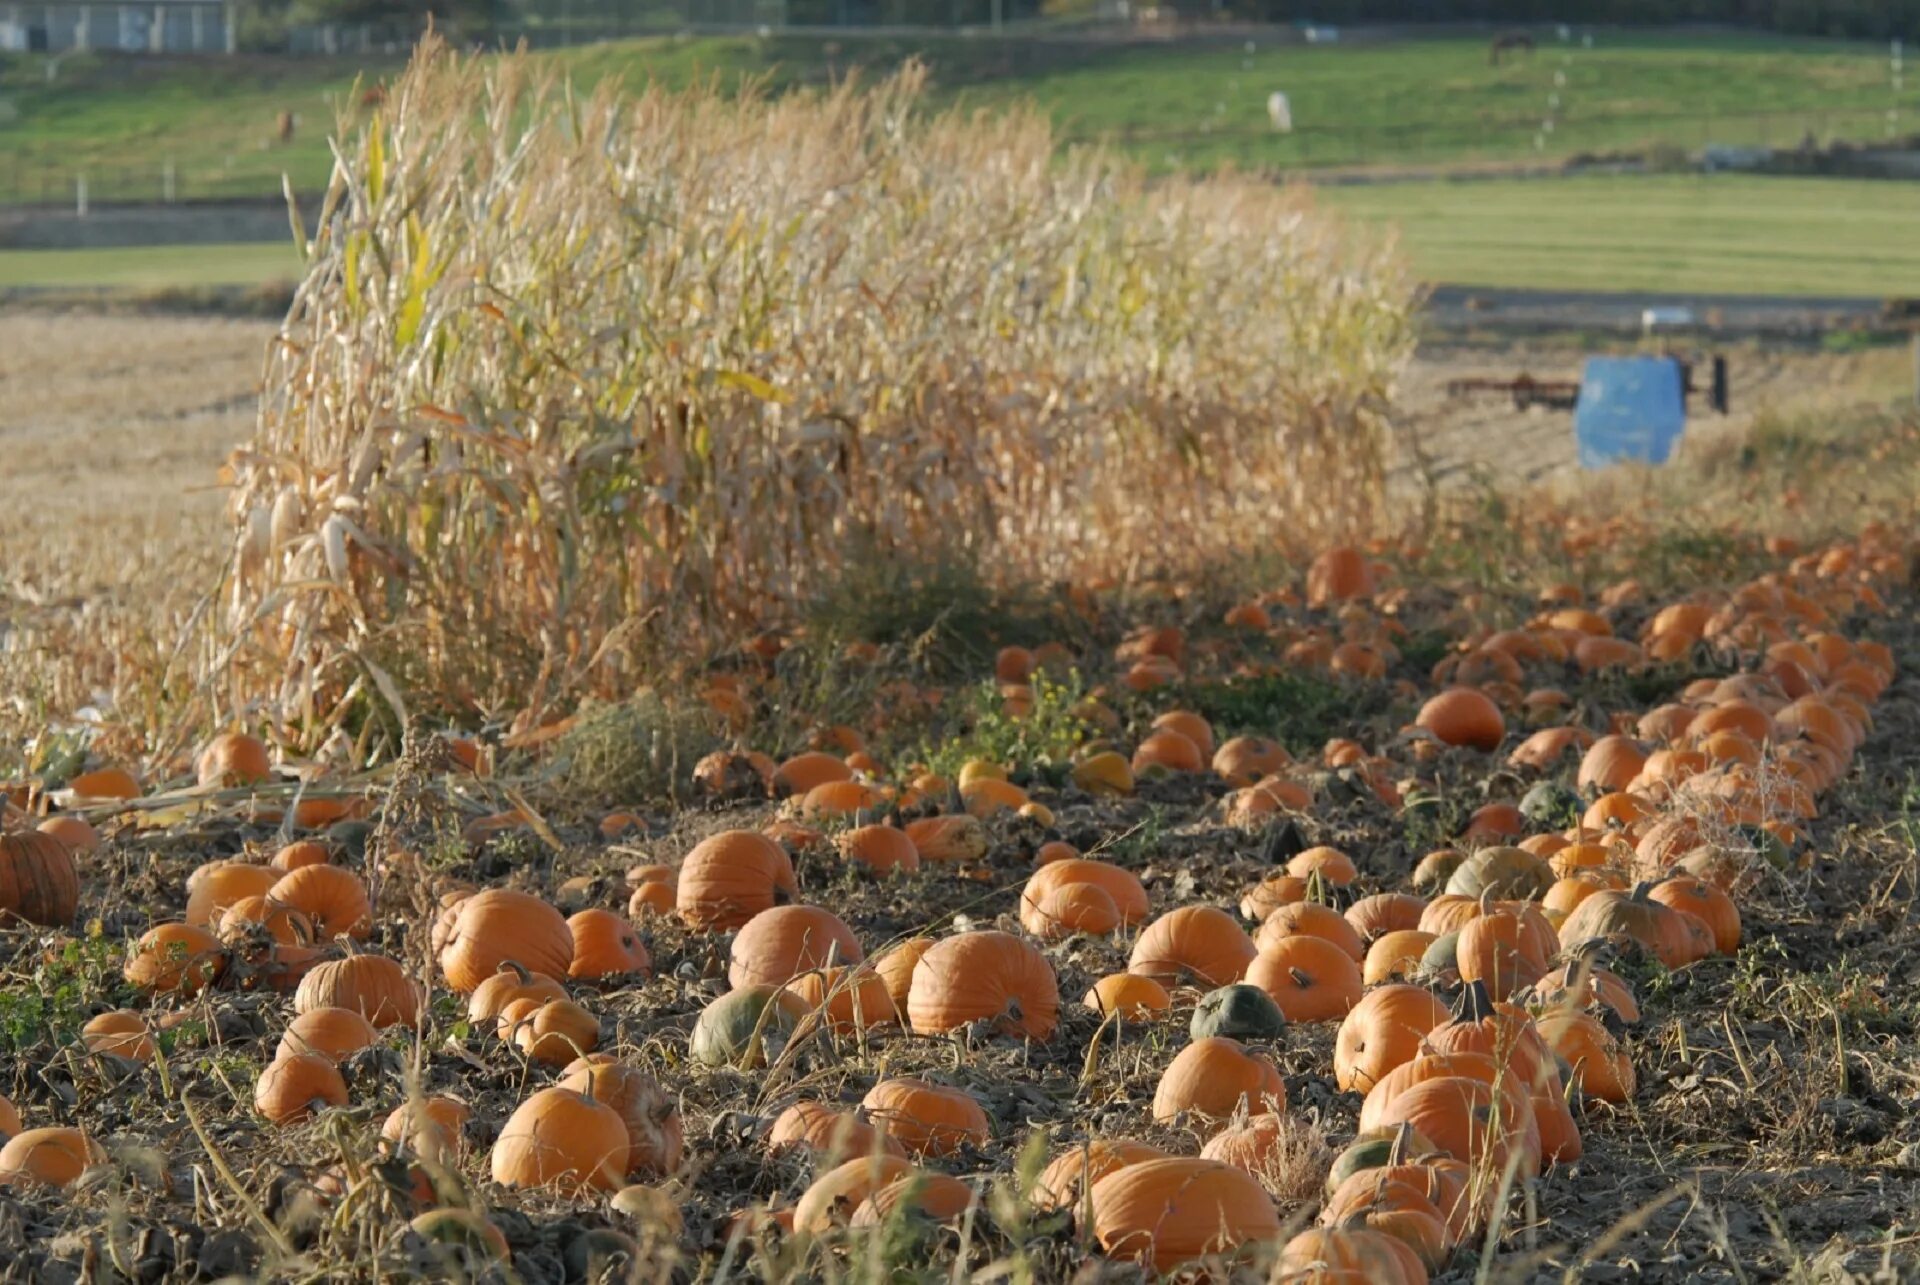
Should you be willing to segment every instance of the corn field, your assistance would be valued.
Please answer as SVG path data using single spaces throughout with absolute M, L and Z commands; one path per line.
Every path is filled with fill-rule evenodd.
M 796 96 L 602 88 L 583 98 L 514 57 L 471 60 L 426 46 L 366 128 L 344 130 L 303 283 L 268 361 L 257 436 L 233 461 L 234 550 L 205 667 L 226 717 L 266 714 L 315 734 L 357 689 L 443 709 L 525 708 L 632 691 L 664 656 L 693 657 L 792 613 L 859 558 L 964 559 L 1009 582 L 1164 572 L 1305 548 L 1377 521 L 1393 381 L 1411 346 L 1412 292 L 1388 247 L 1354 242 L 1294 194 L 1236 177 L 1151 185 L 1108 156 L 1061 152 L 1040 115 L 933 114 L 923 106 L 923 72 Z

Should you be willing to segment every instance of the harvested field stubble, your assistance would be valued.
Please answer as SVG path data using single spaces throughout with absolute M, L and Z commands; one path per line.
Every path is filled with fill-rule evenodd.
M 208 664 L 220 672 L 222 705 L 320 718 L 370 664 L 443 709 L 629 691 L 649 654 L 703 652 L 749 623 L 785 618 L 861 559 L 940 549 L 1004 581 L 1120 574 L 1142 562 L 1188 564 L 1357 533 L 1377 519 L 1392 380 L 1409 350 L 1411 292 L 1388 253 L 1346 235 L 1270 184 L 1223 179 L 1152 185 L 1098 152 L 1058 157 L 1043 118 L 928 113 L 920 73 L 771 101 L 701 92 L 575 97 L 519 59 L 464 61 L 430 46 L 395 85 L 370 129 L 346 141 L 302 285 L 268 369 L 260 436 L 238 457 L 235 555 Z

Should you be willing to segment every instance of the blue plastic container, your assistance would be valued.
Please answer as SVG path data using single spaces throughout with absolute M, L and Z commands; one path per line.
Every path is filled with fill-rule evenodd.
M 1595 470 L 1624 460 L 1663 464 L 1684 432 L 1685 404 L 1678 361 L 1667 357 L 1592 357 L 1585 365 L 1574 421 L 1580 467 Z

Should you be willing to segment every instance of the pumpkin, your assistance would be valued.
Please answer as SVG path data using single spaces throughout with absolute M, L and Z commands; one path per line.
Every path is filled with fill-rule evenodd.
M 1435 934 L 1416 929 L 1387 932 L 1370 946 L 1362 968 L 1363 984 L 1371 986 L 1391 980 L 1413 976 L 1417 971 L 1427 950 L 1437 939 Z
M 599 1039 L 599 1020 L 592 1013 L 570 1000 L 558 999 L 539 1004 L 511 1026 L 515 1044 L 534 1061 L 556 1066 L 566 1065 L 591 1052 L 597 1047 Z
M 1246 893 L 1238 904 L 1242 917 L 1261 924 L 1276 911 L 1285 906 L 1305 901 L 1308 895 L 1307 880 L 1286 873 L 1268 877 Z
M 733 987 L 782 985 L 804 973 L 831 966 L 862 962 L 864 954 L 850 927 L 831 913 L 813 905 L 774 906 L 755 915 L 735 936 L 730 949 L 729 982 Z
M 297 868 L 280 877 L 267 891 L 268 898 L 299 911 L 312 922 L 317 937 L 323 941 L 346 935 L 363 940 L 371 932 L 371 905 L 367 888 L 359 876 L 343 867 L 317 863 Z
M 883 981 L 869 964 L 823 968 L 803 973 L 784 987 L 811 1013 L 818 1014 L 837 1031 L 852 1032 L 894 1023 L 900 1019 L 900 1008 L 894 1002 Z
M 1596 1001 L 1611 1010 L 1621 1021 L 1630 1024 L 1640 1021 L 1640 1011 L 1631 989 L 1621 978 L 1606 969 L 1578 960 L 1546 974 L 1535 987 L 1536 996 L 1546 1008 L 1565 1007 L 1583 1009 Z
M 534 974 L 514 960 L 506 960 L 500 965 L 498 971 L 475 987 L 469 998 L 467 1010 L 469 1022 L 477 1028 L 492 1024 L 509 1004 L 518 999 L 532 999 L 541 1002 L 568 997 L 564 986 L 554 978 Z
M 1245 979 L 1268 993 L 1289 1022 L 1335 1021 L 1343 1017 L 1360 999 L 1363 987 L 1359 965 L 1345 949 L 1323 938 L 1303 935 L 1284 938 L 1258 954 L 1248 967 Z
M 155 1045 L 145 1020 L 137 1013 L 127 1010 L 116 1010 L 96 1015 L 83 1026 L 81 1034 L 82 1043 L 90 1053 L 111 1055 L 142 1063 L 151 1063 L 155 1054 Z M 0 1121 L 0 1133 L 18 1132 L 18 1123 L 16 1119 L 11 1130 Z
M 1232 1165 L 1250 1173 L 1270 1187 L 1291 1180 L 1289 1170 L 1300 1164 L 1302 1155 L 1312 1156 L 1318 1144 L 1317 1137 L 1309 1132 L 1310 1128 L 1283 1114 L 1275 1112 L 1262 1112 L 1232 1123 L 1208 1140 L 1201 1150 L 1201 1157 Z
M 441 1096 L 429 1096 L 404 1102 L 388 1115 L 382 1124 L 381 1136 L 393 1142 L 402 1143 L 415 1154 L 447 1167 L 455 1165 L 465 1149 L 464 1129 L 471 1116 L 469 1108 L 460 1102 Z
M 1536 1176 L 1541 1162 L 1541 1144 L 1531 1102 L 1521 1091 L 1503 1091 L 1478 1080 L 1461 1077 L 1443 1077 L 1414 1083 L 1385 1103 L 1376 1124 L 1387 1127 L 1408 1124 L 1446 1153 L 1473 1166 L 1486 1165 L 1496 1180 L 1512 1162 L 1521 1178 Z
M 1422 1137 L 1409 1125 L 1404 1124 L 1390 1129 L 1363 1129 L 1354 1140 L 1335 1157 L 1325 1178 L 1324 1193 L 1330 1196 L 1355 1174 L 1386 1167 L 1420 1163 L 1440 1154 L 1430 1141 Z
M 269 751 L 264 742 L 248 734 L 228 731 L 217 736 L 204 747 L 196 759 L 196 774 L 200 786 L 241 787 L 261 783 L 270 779 L 273 773 Z
M 821 785 L 851 781 L 854 775 L 853 771 L 843 759 L 821 751 L 807 751 L 796 755 L 780 764 L 772 774 L 772 783 L 777 794 L 804 796 Z
M 1216 753 L 1215 736 L 1210 723 L 1198 713 L 1182 710 L 1175 710 L 1162 713 L 1153 719 L 1151 726 L 1155 731 L 1171 731 L 1184 737 L 1198 749 L 1203 760 L 1212 760 Z
M 623 1120 L 612 1108 L 583 1093 L 563 1087 L 551 1087 L 534 1093 L 517 1107 L 507 1121 L 491 1151 L 490 1166 L 493 1181 L 509 1187 L 553 1187 L 570 1193 L 588 1189 L 612 1191 L 621 1187 L 629 1167 L 628 1131 Z
M 1707 925 L 1713 935 L 1715 951 L 1722 954 L 1736 953 L 1741 941 L 1741 922 L 1738 909 L 1731 897 L 1718 886 L 1691 875 L 1677 875 L 1653 884 L 1647 893 L 1650 899 L 1675 911 L 1694 916 Z
M 1429 1033 L 1426 1046 L 1435 1053 L 1482 1053 L 1513 1071 L 1527 1091 L 1544 1088 L 1560 1089 L 1559 1077 L 1548 1049 L 1527 1013 L 1510 1004 L 1493 1001 L 1483 983 L 1473 982 L 1465 988 L 1452 1018 Z
M 1447 894 L 1477 899 L 1490 894 L 1495 898 L 1529 900 L 1543 896 L 1554 880 L 1552 869 L 1546 860 L 1517 847 L 1498 846 L 1481 849 L 1462 862 L 1447 879 L 1446 890 Z
M 817 786 L 801 796 L 797 811 L 801 818 L 813 821 L 823 821 L 834 818 L 849 817 L 881 806 L 886 796 L 876 787 L 857 780 L 831 781 Z
M 1510 765 L 1545 771 L 1550 769 L 1571 749 L 1587 749 L 1592 738 L 1584 729 L 1567 726 L 1554 726 L 1536 730 L 1510 752 L 1507 761 Z
M 1106 1255 L 1140 1261 L 1163 1273 L 1198 1257 L 1232 1252 L 1245 1244 L 1276 1239 L 1281 1225 L 1274 1205 L 1256 1179 L 1243 1170 L 1214 1160 L 1170 1157 L 1124 1165 L 1095 1182 L 1090 1197 L 1094 1212 L 1094 1233 Z
M 922 818 L 908 823 L 903 831 L 913 844 L 922 864 L 949 864 L 978 860 L 986 854 L 989 846 L 989 837 L 985 827 L 977 817 L 963 814 Z
M 872 1193 L 915 1170 L 909 1161 L 901 1157 L 882 1153 L 850 1159 L 819 1175 L 800 1197 L 794 1210 L 793 1228 L 796 1233 L 821 1235 L 831 1231 L 835 1224 L 846 1221 Z
M 261 866 L 238 860 L 218 860 L 203 863 L 190 871 L 185 880 L 187 896 L 186 921 L 198 927 L 215 927 L 227 909 L 240 900 L 255 896 L 263 898 L 282 874 L 269 866 Z
M 920 854 L 912 839 L 901 829 L 889 824 L 873 824 L 854 828 L 842 833 L 836 840 L 836 847 L 844 859 L 877 874 L 917 871 L 920 866 Z
M 896 1010 L 904 1014 L 907 1008 L 913 974 L 922 958 L 936 943 L 936 938 L 921 936 L 906 939 L 884 949 L 871 961 L 873 970 L 882 982 Z
M 1104 861 L 1075 857 L 1046 863 L 1029 877 L 1022 894 L 1020 912 L 1022 926 L 1037 936 L 1044 936 L 1055 924 L 1041 907 L 1051 892 L 1072 884 L 1091 885 L 1107 895 L 1120 924 L 1130 925 L 1144 921 L 1149 909 L 1148 895 L 1139 878 L 1128 871 Z
M 1197 1002 L 1190 1023 L 1190 1037 L 1195 1040 L 1218 1036 L 1241 1040 L 1256 1039 L 1277 1039 L 1285 1033 L 1286 1018 L 1272 998 L 1257 986 L 1245 983 L 1237 983 L 1208 992 Z
M 1169 912 L 1150 923 L 1137 940 L 1130 957 L 1129 971 L 1170 984 L 1200 983 L 1214 989 L 1241 980 L 1257 951 L 1252 941 L 1229 914 L 1211 906 L 1186 906 Z
M 573 937 L 567 921 L 555 907 L 530 894 L 508 889 L 488 889 L 460 902 L 449 940 L 438 956 L 442 973 L 453 990 L 467 995 L 511 959 L 532 970 L 557 978 L 570 975 L 573 953 Z
M 1426 854 L 1416 866 L 1410 878 L 1410 886 L 1417 892 L 1443 888 L 1452 875 L 1466 860 L 1466 854 L 1453 849 L 1441 849 Z
M 787 991 L 763 985 L 733 990 L 709 1003 L 697 1019 L 690 1039 L 690 1051 L 695 1060 L 710 1066 L 730 1066 L 743 1070 L 761 1066 L 779 1055 L 807 1010 L 801 1000 Z
M 1305 935 L 1317 937 L 1330 942 L 1346 952 L 1356 962 L 1364 958 L 1366 949 L 1360 935 L 1340 913 L 1327 906 L 1311 902 L 1300 902 L 1279 908 L 1262 923 L 1252 940 L 1256 950 L 1264 950 L 1291 936 Z
M 1091 754 L 1076 763 L 1071 774 L 1071 780 L 1076 787 L 1095 796 L 1119 797 L 1132 794 L 1136 784 L 1134 771 L 1128 759 L 1116 752 L 1109 750 Z
M 277 1056 L 283 1058 L 300 1054 L 312 1054 L 336 1063 L 376 1043 L 379 1037 L 377 1029 L 358 1012 L 350 1009 L 326 1007 L 308 1010 L 296 1016 L 278 1044 Z
M 684 1150 L 683 1126 L 677 1102 L 643 1069 L 597 1052 L 575 1060 L 566 1066 L 558 1086 L 579 1092 L 612 1109 L 624 1121 L 628 1143 L 627 1177 L 668 1177 L 678 1170 Z
M 1505 721 L 1497 706 L 1482 691 L 1465 687 L 1456 687 L 1436 695 L 1425 703 L 1416 717 L 1416 726 L 1427 731 L 1444 744 L 1451 746 L 1464 746 L 1486 752 L 1496 750 L 1506 735 Z
M 1338 546 L 1320 553 L 1309 566 L 1306 585 L 1307 603 L 1311 608 L 1320 609 L 1339 603 L 1369 598 L 1375 594 L 1373 568 L 1362 551 L 1348 546 Z
M 308 1118 L 316 1104 L 343 1106 L 350 1100 L 346 1085 L 333 1061 L 315 1054 L 295 1053 L 280 1056 L 268 1067 L 256 1084 L 254 1102 L 256 1110 L 276 1124 L 285 1125 Z
M 1153 732 L 1140 742 L 1130 762 L 1131 769 L 1136 778 L 1155 772 L 1197 773 L 1205 768 L 1207 757 L 1193 741 L 1178 731 L 1164 729 Z
M 910 1216 L 936 1223 L 950 1223 L 962 1218 L 975 1201 L 973 1189 L 958 1179 L 939 1173 L 916 1172 L 904 1175 L 872 1192 L 856 1209 L 850 1221 L 852 1227 L 879 1227 L 898 1217 Z
M 1403 893 L 1378 893 L 1358 900 L 1345 911 L 1345 918 L 1364 942 L 1370 945 L 1389 933 L 1418 929 L 1426 904 L 1425 898 Z
M 1693 944 L 1678 913 L 1650 897 L 1650 886 L 1644 884 L 1631 893 L 1606 889 L 1584 899 L 1568 916 L 1560 928 L 1559 939 L 1563 947 L 1572 951 L 1589 941 L 1627 939 L 1638 943 L 1668 968 L 1680 968 L 1693 961 Z
M 983 1144 L 991 1137 L 988 1119 L 978 1101 L 966 1092 L 911 1076 L 878 1081 L 860 1103 L 868 1118 L 898 1141 L 910 1154 L 921 1157 L 951 1157 L 966 1143 Z
M 1058 986 L 1052 967 L 1035 947 L 1009 934 L 992 930 L 967 932 L 940 941 L 922 956 L 912 975 L 906 1008 L 913 1031 L 922 1034 L 939 1034 L 976 1021 L 989 1023 L 997 1033 L 1045 1041 L 1052 1033 L 1058 1016 Z
M 408 1225 L 409 1236 L 414 1239 L 414 1249 L 424 1261 L 451 1279 L 469 1279 L 486 1274 L 484 1270 L 490 1264 L 509 1261 L 511 1253 L 505 1236 L 497 1226 L 474 1210 L 461 1208 L 438 1208 L 425 1211 L 411 1219 Z
M 1545 971 L 1545 963 L 1520 916 L 1510 911 L 1490 908 L 1460 929 L 1456 945 L 1456 967 L 1462 982 L 1484 981 L 1494 1001 L 1509 999 L 1517 990 L 1533 985 Z
M 299 840 L 279 848 L 268 863 L 271 868 L 285 874 L 306 866 L 330 864 L 331 854 L 323 843 L 313 840 Z
M 855 1113 L 815 1101 L 804 1100 L 788 1106 L 775 1120 L 768 1134 L 768 1147 L 775 1152 L 798 1149 L 810 1152 L 822 1167 L 831 1167 L 851 1158 L 869 1155 L 877 1149 L 883 1153 L 904 1157 L 905 1150 L 896 1137 L 881 1134 L 868 1122 Z
M 1070 883 L 1053 886 L 1036 902 L 1022 898 L 1022 922 L 1033 935 L 1044 941 L 1060 941 L 1075 935 L 1106 936 L 1122 927 L 1121 913 L 1110 895 L 1100 886 L 1084 883 Z
M 312 920 L 302 912 L 263 896 L 243 898 L 226 909 L 218 922 L 218 935 L 222 941 L 232 945 L 240 945 L 262 933 L 272 944 L 289 946 L 311 944 L 315 938 Z
M 203 929 L 179 923 L 157 925 L 141 937 L 129 951 L 123 970 L 125 979 L 143 994 L 170 993 L 196 994 L 217 979 L 225 969 L 226 957 L 219 940 Z
M 1031 1198 L 1037 1208 L 1044 1211 L 1080 1207 L 1090 1186 L 1124 1166 L 1166 1156 L 1160 1148 L 1141 1142 L 1111 1139 L 1095 1139 L 1074 1144 L 1053 1158 L 1041 1172 L 1035 1183 Z
M 1153 1098 L 1153 1119 L 1168 1124 L 1184 1114 L 1212 1124 L 1232 1118 L 1237 1112 L 1276 1112 L 1286 1109 L 1287 1091 L 1273 1063 L 1262 1055 L 1248 1051 L 1239 1041 L 1224 1037 L 1213 1037 L 1195 1041 L 1179 1052 L 1163 1073 Z
M 1149 1021 L 1168 1010 L 1172 1001 L 1165 988 L 1153 979 L 1128 973 L 1117 973 L 1101 978 L 1088 992 L 1083 1002 L 1094 1011 L 1103 1015 L 1116 1014 L 1130 1021 Z
M 1636 1076 L 1631 1058 L 1599 1020 L 1584 1011 L 1562 1007 L 1546 1010 L 1535 1020 L 1540 1035 L 1560 1060 L 1570 1068 L 1573 1081 L 1583 1096 L 1618 1104 L 1629 1102 L 1636 1091 Z
M 74 815 L 58 815 L 46 818 L 36 828 L 39 832 L 57 839 L 77 855 L 89 855 L 99 848 L 101 841 L 99 834 L 92 825 L 82 818 Z
M 79 799 L 120 801 L 137 798 L 141 793 L 140 785 L 131 773 L 119 767 L 105 767 L 81 772 L 69 778 L 65 785 Z
M 676 886 L 672 880 L 644 882 L 634 886 L 627 905 L 627 913 L 630 918 L 639 918 L 651 915 L 666 915 L 674 912 L 676 900 Z
M 792 901 L 798 892 L 791 860 L 783 847 L 763 834 L 746 830 L 729 830 L 712 835 L 695 845 L 682 864 L 676 886 L 676 908 L 683 921 L 696 931 L 730 931 L 741 927 L 761 911 Z
M 319 964 L 302 977 L 295 995 L 295 1009 L 298 1014 L 329 1007 L 347 1008 L 360 1013 L 377 1028 L 417 1025 L 424 1000 L 421 988 L 415 984 L 398 962 L 381 955 L 364 954 Z
M 1336 1080 L 1343 1091 L 1364 1093 L 1389 1071 L 1416 1056 L 1426 1035 L 1450 1016 L 1445 1005 L 1429 991 L 1417 986 L 1397 982 L 1366 993 L 1343 1019 L 1336 1037 L 1333 1062 Z
M 88 1167 L 106 1162 L 107 1157 L 103 1149 L 80 1129 L 62 1127 L 43 1127 L 16 1132 L 0 1149 L 0 1187 L 44 1187 L 65 1188 L 77 1180 Z
M 568 975 L 575 979 L 594 979 L 616 976 L 650 976 L 651 956 L 628 921 L 612 911 L 590 908 L 578 911 L 566 920 L 573 944 L 573 956 Z
M 1263 777 L 1279 773 L 1292 764 L 1292 756 L 1275 741 L 1254 736 L 1237 736 L 1222 744 L 1212 756 L 1212 770 L 1228 784 L 1239 789 L 1250 786 Z
M 35 830 L 15 833 L 0 833 L 0 926 L 14 919 L 49 927 L 65 927 L 71 923 L 78 908 L 79 880 L 72 850 L 56 836 Z

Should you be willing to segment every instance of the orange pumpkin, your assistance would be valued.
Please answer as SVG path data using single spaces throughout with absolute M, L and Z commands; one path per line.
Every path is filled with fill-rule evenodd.
M 676 905 L 681 918 L 697 931 L 729 931 L 739 928 L 761 911 L 792 901 L 798 892 L 792 864 L 785 850 L 767 836 L 748 830 L 728 830 L 708 837 L 691 849 L 682 865 L 676 887 Z
M 78 908 L 79 890 L 78 873 L 71 848 L 56 836 L 36 830 L 0 834 L 0 926 L 16 919 L 53 928 L 70 926 Z
M 468 994 L 489 977 L 495 975 L 504 961 L 515 960 L 532 970 L 556 977 L 569 976 L 573 954 L 573 935 L 564 916 L 554 907 L 534 895 L 508 889 L 488 889 L 460 902 L 448 942 L 439 955 L 439 966 L 452 989 Z
M 1208 1159 L 1168 1157 L 1121 1166 L 1095 1183 L 1091 1193 L 1095 1235 L 1107 1256 L 1137 1260 L 1162 1273 L 1201 1256 L 1231 1252 L 1242 1245 L 1276 1239 L 1281 1226 L 1274 1204 L 1254 1178 L 1244 1170 Z
M 807 972 L 831 966 L 862 962 L 864 954 L 851 929 L 839 918 L 816 906 L 795 905 L 772 907 L 757 914 L 739 930 L 732 942 L 728 975 L 730 984 L 737 988 L 757 985 L 780 986 Z
M 916 1157 L 945 1157 L 953 1155 L 965 1144 L 983 1145 L 990 1137 L 990 1126 L 984 1110 L 973 1096 L 960 1089 L 939 1085 L 912 1076 L 880 1080 L 860 1103 L 868 1117 Z
M 1326 939 L 1307 935 L 1285 937 L 1259 953 L 1246 969 L 1245 980 L 1267 992 L 1289 1022 L 1338 1021 L 1360 1000 L 1363 986 L 1359 965 L 1348 951 Z
M 577 912 L 566 920 L 573 944 L 573 956 L 568 975 L 576 979 L 594 979 L 615 976 L 650 976 L 652 958 L 629 922 L 611 911 L 590 907 Z
M 1359 933 L 1340 913 L 1327 906 L 1311 902 L 1301 902 L 1279 908 L 1262 923 L 1253 940 L 1256 950 L 1265 950 L 1288 937 L 1303 935 L 1318 937 L 1337 945 L 1357 962 L 1365 957 L 1366 949 Z
M 82 1028 L 81 1040 L 90 1053 L 112 1055 L 143 1063 L 151 1063 L 155 1054 L 155 1045 L 145 1020 L 137 1013 L 127 1010 L 118 1010 L 100 1014 L 90 1019 Z M 4 1119 L 0 1119 L 0 1133 L 14 1133 L 20 1131 L 17 1117 L 9 1128 Z
M 1257 952 L 1252 941 L 1229 914 L 1210 906 L 1186 906 L 1167 913 L 1149 924 L 1136 941 L 1127 971 L 1169 984 L 1201 984 L 1214 989 L 1240 980 Z
M 1118 917 L 1117 926 L 1139 923 L 1147 916 L 1149 906 L 1147 893 L 1139 878 L 1129 871 L 1104 861 L 1075 857 L 1050 862 L 1037 869 L 1028 880 L 1022 893 L 1020 913 L 1023 927 L 1036 936 L 1043 936 L 1057 927 L 1057 921 L 1041 909 L 1051 893 L 1070 884 L 1091 885 L 1107 895 Z
M 567 1064 L 558 1087 L 574 1090 L 613 1110 L 624 1121 L 628 1143 L 627 1177 L 667 1177 L 678 1171 L 684 1149 L 684 1135 L 678 1104 L 647 1071 L 606 1054 L 593 1053 Z
M 843 858 L 877 874 L 917 871 L 921 865 L 919 851 L 905 832 L 892 825 L 876 824 L 853 828 L 841 834 L 835 843 Z
M 511 1114 L 492 1150 L 490 1164 L 493 1181 L 509 1187 L 551 1187 L 568 1192 L 593 1189 L 612 1191 L 622 1186 L 629 1167 L 627 1126 L 616 1111 L 584 1094 L 558 1086 L 536 1091 Z
M 370 933 L 372 925 L 371 903 L 366 885 L 355 873 L 342 867 L 325 864 L 310 864 L 291 871 L 281 877 L 267 892 L 269 898 L 303 913 L 313 924 L 318 938 L 325 941 L 344 935 L 364 940 Z
M 1095 1139 L 1072 1145 L 1049 1162 L 1036 1181 L 1032 1197 L 1037 1209 L 1048 1210 L 1081 1207 L 1091 1186 L 1101 1179 L 1127 1165 L 1165 1157 L 1165 1152 L 1151 1144 L 1117 1139 Z
M 239 787 L 261 783 L 270 779 L 273 773 L 270 755 L 266 744 L 254 736 L 238 732 L 227 732 L 217 736 L 203 748 L 196 761 L 196 772 L 201 786 Z
M 144 994 L 180 992 L 187 994 L 197 993 L 218 978 L 225 968 L 226 957 L 219 941 L 203 929 L 184 924 L 161 924 L 148 931 L 129 951 L 123 971 L 126 980 Z
M 277 1057 L 311 1054 L 336 1063 L 378 1042 L 378 1031 L 358 1011 L 330 1007 L 312 1009 L 296 1016 L 278 1044 Z
M 1343 1091 L 1365 1093 L 1388 1072 L 1416 1056 L 1427 1034 L 1449 1017 L 1447 1007 L 1427 989 L 1409 984 L 1398 983 L 1380 987 L 1364 995 L 1343 1019 L 1335 1040 L 1334 1065 L 1336 1080 Z
M 0 1186 L 19 1188 L 43 1187 L 64 1188 L 76 1181 L 88 1167 L 106 1162 L 107 1156 L 103 1149 L 78 1128 L 44 1127 L 17 1132 L 0 1147 Z
M 775 1152 L 796 1149 L 809 1151 L 823 1168 L 829 1168 L 850 1159 L 880 1152 L 900 1157 L 906 1154 L 897 1138 L 881 1134 L 868 1122 L 855 1113 L 815 1101 L 804 1100 L 788 1106 L 775 1120 L 768 1134 L 768 1148 Z
M 1469 747 L 1488 753 L 1497 749 L 1506 734 L 1505 721 L 1498 708 L 1484 693 L 1472 688 L 1456 687 L 1433 697 L 1421 708 L 1415 723 L 1446 745 Z
M 331 1060 L 314 1054 L 294 1053 L 281 1055 L 267 1069 L 256 1084 L 254 1102 L 256 1110 L 276 1124 L 285 1125 L 307 1119 L 316 1105 L 343 1106 L 349 1101 L 347 1089 L 338 1069 Z
M 1149 1021 L 1168 1010 L 1172 1001 L 1165 988 L 1153 979 L 1128 973 L 1117 973 L 1101 978 L 1088 993 L 1083 1002 L 1101 1015 L 1117 1014 L 1130 1021 Z
M 382 955 L 363 954 L 319 964 L 302 976 L 295 995 L 295 1012 L 302 1013 L 333 1006 L 357 1011 L 378 1029 L 394 1025 L 416 1025 L 423 1002 L 422 988 L 416 984 L 399 963 Z
M 1554 1008 L 1542 1013 L 1535 1021 L 1541 1036 L 1558 1057 L 1570 1068 L 1574 1083 L 1584 1096 L 1618 1104 L 1630 1102 L 1636 1090 L 1636 1076 L 1631 1058 L 1599 1020 L 1587 1012 L 1566 1008 Z
M 217 862 L 198 867 L 189 878 L 185 921 L 192 926 L 210 928 L 216 926 L 229 907 L 250 897 L 266 897 L 282 876 L 271 868 L 238 862 Z
M 1184 1114 L 1214 1125 L 1242 1112 L 1276 1112 L 1285 1110 L 1287 1098 L 1285 1086 L 1272 1062 L 1264 1056 L 1247 1050 L 1238 1040 L 1214 1035 L 1193 1041 L 1177 1055 L 1162 1074 L 1153 1101 L 1153 1118 L 1167 1124 Z
M 1033 946 L 1010 934 L 993 930 L 965 932 L 941 941 L 926 951 L 913 971 L 906 1005 L 912 1029 L 920 1034 L 939 1034 L 973 1022 L 986 1022 L 1000 1034 L 1043 1040 L 1051 1036 L 1057 1020 L 1059 988 L 1051 965 Z

